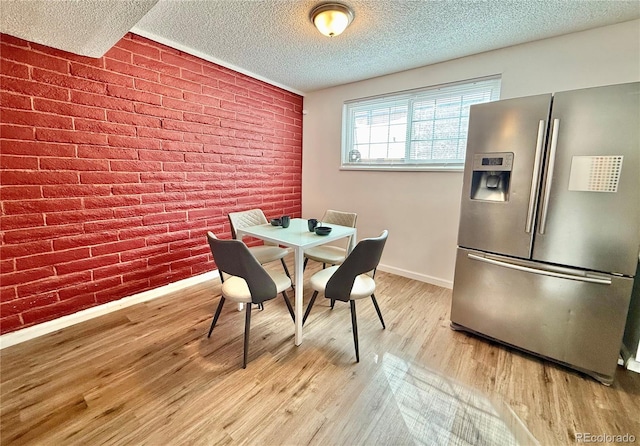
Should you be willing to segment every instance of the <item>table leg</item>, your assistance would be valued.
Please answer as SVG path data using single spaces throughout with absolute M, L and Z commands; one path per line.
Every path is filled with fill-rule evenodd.
M 245 308 L 243 303 L 238 303 L 237 306 L 237 311 L 243 311 L 244 309 Z M 242 241 L 243 235 L 241 232 L 238 232 L 236 236 L 236 239 L 238 239 Z
M 294 267 L 295 290 L 295 345 L 300 345 L 302 341 L 303 300 L 303 264 L 304 256 L 302 248 L 295 248 L 294 252 L 295 268 Z

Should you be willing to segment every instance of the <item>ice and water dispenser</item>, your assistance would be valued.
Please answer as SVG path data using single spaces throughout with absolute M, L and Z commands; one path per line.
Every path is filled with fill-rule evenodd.
M 473 160 L 473 167 L 470 198 L 476 200 L 494 201 L 503 202 L 508 201 L 511 176 L 514 154 L 511 152 L 503 152 L 501 153 L 491 153 L 475 154 Z

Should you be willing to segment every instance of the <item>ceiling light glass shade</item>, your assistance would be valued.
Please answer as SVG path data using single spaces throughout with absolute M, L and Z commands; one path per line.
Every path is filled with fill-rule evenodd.
M 322 4 L 316 7 L 311 11 L 310 16 L 311 20 L 319 31 L 324 35 L 329 37 L 333 37 L 341 34 L 353 20 L 354 14 L 351 9 L 344 5 L 336 3 L 329 3 L 325 4 Z

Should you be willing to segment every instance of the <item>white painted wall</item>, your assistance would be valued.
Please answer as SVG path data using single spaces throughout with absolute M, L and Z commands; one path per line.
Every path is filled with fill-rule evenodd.
M 302 210 L 304 218 L 320 217 L 327 208 L 358 212 L 358 239 L 378 235 L 382 229 L 388 229 L 390 234 L 381 263 L 381 269 L 441 286 L 452 287 L 463 172 L 380 172 L 340 171 L 341 119 L 343 102 L 352 99 L 497 74 L 502 74 L 501 99 L 604 85 L 640 81 L 640 19 L 620 24 L 516 46 L 311 93 L 304 97 L 303 147 Z

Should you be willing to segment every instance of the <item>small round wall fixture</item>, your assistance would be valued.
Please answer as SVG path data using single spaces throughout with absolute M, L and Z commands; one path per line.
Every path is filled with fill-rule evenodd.
M 311 21 L 322 34 L 329 37 L 334 37 L 340 35 L 349 25 L 353 20 L 355 15 L 352 9 L 345 5 L 338 3 L 324 3 L 317 6 L 311 11 L 310 16 Z

